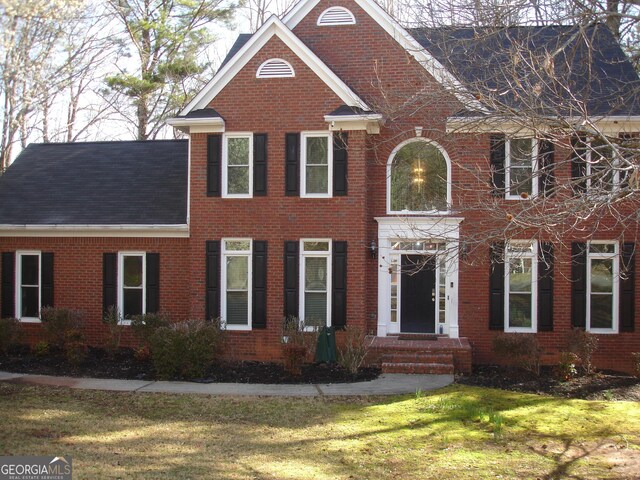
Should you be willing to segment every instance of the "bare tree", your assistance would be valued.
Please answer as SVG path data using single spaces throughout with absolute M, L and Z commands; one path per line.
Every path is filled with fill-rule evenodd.
M 297 0 L 246 0 L 242 5 L 244 15 L 249 23 L 250 32 L 254 32 L 258 30 L 262 24 L 266 21 L 268 17 L 274 14 L 279 16 L 283 14 L 295 4 Z

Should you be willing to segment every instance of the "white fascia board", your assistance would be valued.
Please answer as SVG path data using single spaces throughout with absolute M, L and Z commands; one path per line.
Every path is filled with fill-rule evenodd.
M 335 121 L 335 122 L 346 121 L 378 121 L 382 120 L 382 114 L 367 114 L 359 115 L 355 114 L 353 115 L 325 115 L 324 118 L 326 122 L 330 122 Z
M 176 117 L 167 119 L 165 122 L 172 127 L 176 128 L 186 133 L 223 133 L 225 130 L 225 123 L 223 119 L 219 117 L 207 118 L 184 118 Z
M 274 35 L 281 39 L 285 45 L 289 48 L 317 75 L 323 80 L 346 105 L 360 108 L 364 110 L 370 110 L 366 103 L 361 99 L 321 60 L 299 39 L 293 34 L 291 30 L 273 14 L 251 38 L 193 99 L 183 110 L 179 115 L 184 116 L 193 110 L 207 107 L 215 97 Z
M 379 134 L 382 121 L 382 115 L 378 114 L 371 114 L 369 115 L 326 115 L 324 118 L 327 123 L 329 123 L 329 130 L 334 131 L 365 131 L 369 134 Z
M 166 225 L 47 225 L 6 225 L 0 225 L 0 237 L 121 237 L 156 238 L 189 238 L 189 228 L 188 224 Z
M 353 0 L 376 22 L 423 66 L 427 72 L 433 76 L 440 84 L 453 93 L 464 106 L 482 111 L 486 109 L 444 66 L 423 47 L 394 19 L 380 6 L 374 0 Z M 320 0 L 301 0 L 284 16 L 283 21 L 291 30 L 318 4 Z

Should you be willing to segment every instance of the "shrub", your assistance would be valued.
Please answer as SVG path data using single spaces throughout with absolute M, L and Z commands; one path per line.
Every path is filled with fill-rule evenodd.
M 68 362 L 73 365 L 79 365 L 86 359 L 87 353 L 87 349 L 83 333 L 80 330 L 72 329 L 67 331 L 65 340 L 64 349 L 65 356 Z
M 305 327 L 304 322 L 300 321 L 296 316 L 290 315 L 283 319 L 282 328 L 282 351 L 285 371 L 293 375 L 300 375 L 302 371 L 302 367 L 312 349 L 317 343 L 318 331 L 305 332 Z
M 352 374 L 355 375 L 362 364 L 371 346 L 371 340 L 367 340 L 367 336 L 366 332 L 362 327 L 354 326 L 348 326 L 345 328 L 346 334 L 345 342 L 338 350 L 338 363 Z
M 64 351 L 68 336 L 70 331 L 74 331 L 81 332 L 83 326 L 84 314 L 79 311 L 66 308 L 46 307 L 41 309 L 41 319 L 46 340 L 51 346 Z
M 14 318 L 2 318 L 0 321 L 0 355 L 8 355 L 11 348 L 20 342 L 22 332 L 20 326 L 20 322 Z
M 515 333 L 500 333 L 493 338 L 493 351 L 499 356 L 512 361 L 516 366 L 534 374 L 539 376 L 540 370 L 541 352 L 542 352 L 535 334 Z
M 157 328 L 149 339 L 152 358 L 158 376 L 162 378 L 184 377 L 189 378 L 198 378 L 203 376 L 222 351 L 224 347 L 225 330 L 220 327 L 219 321 L 207 322 L 200 320 L 189 320 Z
M 50 354 L 50 346 L 48 342 L 44 341 L 38 341 L 40 342 L 36 343 L 32 350 L 35 355 L 40 357 L 41 356 L 46 356 Z
M 102 318 L 102 323 L 108 328 L 108 338 L 106 344 L 106 348 L 109 354 L 113 356 L 117 352 L 120 347 L 120 345 L 122 334 L 126 326 L 121 320 L 120 314 L 118 308 L 114 306 L 110 306 L 104 314 Z
M 595 367 L 593 364 L 593 355 L 598 347 L 598 337 L 588 332 L 577 328 L 571 330 L 566 337 L 566 344 L 567 350 L 577 355 L 580 364 L 585 375 L 592 375 L 595 371 Z
M 640 352 L 636 352 L 631 354 L 633 359 L 633 363 L 634 367 L 635 375 L 640 378 Z
M 132 329 L 144 343 L 149 344 L 152 337 L 158 329 L 170 326 L 171 322 L 169 316 L 163 313 L 148 313 L 146 314 L 138 315 L 131 317 L 131 327 Z
M 568 381 L 576 377 L 578 372 L 576 366 L 579 361 L 579 357 L 575 353 L 571 352 L 561 352 L 560 357 L 560 362 L 556 368 L 557 376 L 560 380 L 564 381 Z

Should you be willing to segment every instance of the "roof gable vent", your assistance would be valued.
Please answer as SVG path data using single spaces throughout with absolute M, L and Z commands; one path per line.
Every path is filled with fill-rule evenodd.
M 343 7 L 336 6 L 328 8 L 323 12 L 322 12 L 318 18 L 317 25 L 321 26 L 354 25 L 356 22 L 355 18 L 351 11 Z
M 261 64 L 257 71 L 256 76 L 258 78 L 282 78 L 295 77 L 295 73 L 291 64 L 282 59 L 276 58 L 272 58 Z

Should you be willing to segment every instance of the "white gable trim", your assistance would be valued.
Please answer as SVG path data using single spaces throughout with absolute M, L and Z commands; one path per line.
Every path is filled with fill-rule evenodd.
M 251 38 L 232 58 L 228 63 L 223 66 L 209 82 L 179 114 L 183 117 L 193 110 L 207 107 L 214 98 L 273 36 L 277 36 L 301 60 L 328 85 L 341 100 L 347 105 L 360 108 L 366 110 L 370 110 L 366 103 L 361 99 L 323 62 L 299 39 L 291 31 L 283 22 L 273 14 Z
M 381 7 L 373 0 L 354 0 L 360 7 L 376 21 L 379 25 L 420 63 L 440 84 L 453 93 L 464 106 L 476 110 L 485 111 L 486 109 L 444 66 L 423 47 L 396 21 Z M 282 18 L 287 27 L 293 30 L 304 17 L 318 4 L 321 0 L 301 0 Z

